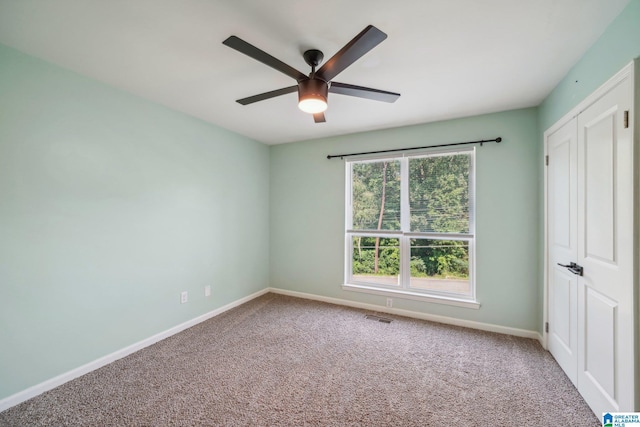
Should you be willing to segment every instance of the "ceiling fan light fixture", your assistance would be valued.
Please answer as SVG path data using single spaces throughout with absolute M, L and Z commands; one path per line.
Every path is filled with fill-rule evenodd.
M 310 79 L 308 80 L 299 82 L 298 88 L 299 100 L 299 108 L 304 112 L 311 114 L 323 113 L 327 108 L 328 84 L 320 79 Z
M 316 98 L 312 96 L 308 96 L 300 100 L 298 106 L 303 112 L 311 114 L 315 114 L 323 112 L 327 109 L 327 105 L 326 100 L 320 98 L 320 97 Z

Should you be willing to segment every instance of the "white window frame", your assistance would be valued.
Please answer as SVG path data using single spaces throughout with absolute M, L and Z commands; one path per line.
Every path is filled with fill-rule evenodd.
M 475 188 L 475 170 L 476 166 L 475 147 L 465 149 L 433 151 L 429 150 L 410 153 L 402 153 L 395 155 L 359 157 L 345 161 L 346 176 L 345 207 L 345 268 L 343 289 L 351 291 L 437 303 L 477 309 L 481 306 L 476 299 L 476 286 L 475 249 L 476 245 L 475 218 L 476 195 Z M 465 154 L 470 155 L 469 186 L 469 234 L 422 232 L 410 232 L 409 192 L 409 159 L 414 158 L 454 155 Z M 356 163 L 386 161 L 400 161 L 401 211 L 401 230 L 352 230 L 352 165 Z M 412 238 L 459 240 L 467 241 L 469 246 L 469 281 L 471 289 L 469 296 L 442 291 L 426 290 L 422 291 L 410 288 L 410 262 L 404 260 L 410 260 L 410 242 Z M 353 246 L 353 236 L 396 238 L 400 241 L 400 269 L 398 286 L 376 284 L 356 281 L 352 276 Z

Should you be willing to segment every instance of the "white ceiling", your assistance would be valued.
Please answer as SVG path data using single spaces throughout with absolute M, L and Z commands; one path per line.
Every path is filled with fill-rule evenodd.
M 274 144 L 407 125 L 538 105 L 627 4 L 629 0 L 348 0 L 48 0 L 0 0 L 0 42 L 100 81 L 268 144 Z M 314 124 L 312 117 L 298 110 L 296 93 L 243 107 L 234 100 L 295 84 L 292 79 L 220 43 L 230 35 L 236 35 L 308 75 L 309 70 L 300 53 L 309 48 L 322 49 L 327 60 L 370 23 L 388 34 L 387 39 L 338 76 L 337 81 L 402 93 L 401 98 L 393 104 L 330 94 L 326 123 Z

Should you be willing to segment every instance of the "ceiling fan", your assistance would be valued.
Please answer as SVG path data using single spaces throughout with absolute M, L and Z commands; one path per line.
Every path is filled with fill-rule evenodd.
M 332 81 L 337 75 L 387 38 L 386 34 L 370 24 L 316 71 L 316 69 L 322 62 L 324 55 L 320 50 L 311 49 L 304 52 L 303 57 L 306 63 L 311 66 L 311 72 L 308 76 L 236 36 L 231 36 L 222 43 L 291 77 L 297 81 L 295 85 L 236 100 L 239 104 L 246 105 L 265 100 L 297 91 L 299 99 L 299 107 L 302 111 L 312 114 L 316 123 L 326 122 L 324 112 L 326 110 L 328 93 L 332 93 L 357 97 L 392 103 L 400 97 L 399 93 L 391 92 Z

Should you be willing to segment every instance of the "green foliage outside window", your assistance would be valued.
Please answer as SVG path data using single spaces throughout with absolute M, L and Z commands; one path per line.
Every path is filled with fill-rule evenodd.
M 470 229 L 469 214 L 469 185 L 470 155 L 456 154 L 430 157 L 414 158 L 409 159 L 409 186 L 410 230 L 415 232 L 468 233 Z M 352 171 L 352 197 L 353 229 L 358 230 L 401 230 L 400 193 L 400 161 L 390 160 L 374 162 L 354 163 Z M 467 241 L 423 239 L 410 239 L 411 249 L 410 269 L 412 277 L 444 277 L 469 278 L 469 254 Z M 353 264 L 353 274 L 381 275 L 399 275 L 399 239 L 387 239 L 379 237 L 354 237 Z

